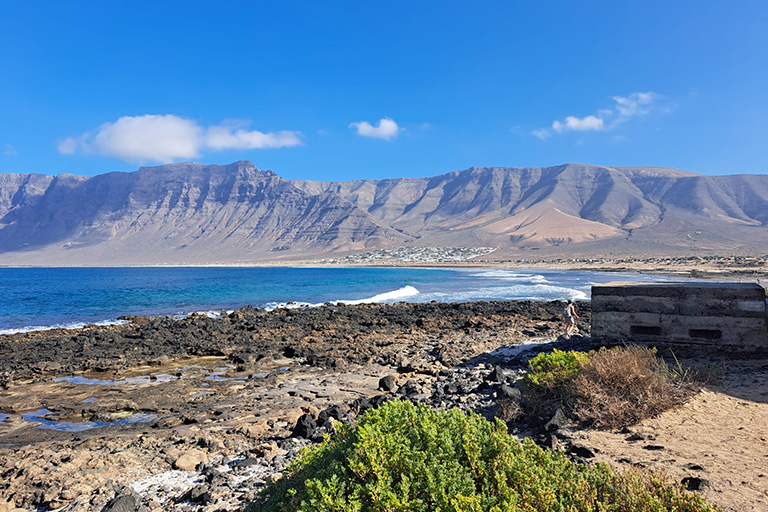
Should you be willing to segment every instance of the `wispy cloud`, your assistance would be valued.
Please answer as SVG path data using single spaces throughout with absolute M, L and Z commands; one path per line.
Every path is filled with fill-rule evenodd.
M 383 118 L 378 121 L 377 127 L 366 121 L 349 123 L 349 128 L 355 128 L 358 135 L 375 138 L 379 138 L 387 140 L 397 137 L 401 130 L 395 121 L 390 118 Z
M 132 163 L 159 162 L 168 162 L 180 159 L 198 158 L 203 152 L 233 149 L 255 149 L 289 147 L 302 144 L 300 132 L 294 131 L 262 132 L 255 130 L 247 130 L 248 122 L 226 122 L 219 125 L 205 127 L 193 120 L 170 115 L 157 115 L 125 116 L 112 123 L 106 123 L 97 128 L 93 133 L 87 132 L 81 135 L 66 137 L 58 142 L 59 153 L 70 154 L 79 152 L 96 154 L 113 157 Z
M 602 131 L 611 130 L 635 117 L 645 116 L 656 111 L 668 111 L 670 107 L 661 105 L 661 96 L 653 92 L 634 92 L 626 96 L 612 96 L 614 103 L 612 108 L 598 110 L 595 114 L 588 115 L 584 117 L 568 116 L 563 120 L 554 120 L 549 128 L 541 128 L 531 131 L 532 135 L 544 140 L 555 134 L 571 131 Z
M 18 151 L 10 144 L 6 143 L 5 146 L 5 150 L 3 151 L 3 155 L 9 156 L 13 156 L 18 155 Z

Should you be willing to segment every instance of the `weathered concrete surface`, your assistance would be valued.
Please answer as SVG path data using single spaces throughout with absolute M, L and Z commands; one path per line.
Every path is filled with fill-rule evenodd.
M 592 336 L 594 340 L 606 343 L 630 341 L 663 343 L 688 343 L 749 349 L 768 348 L 768 316 L 766 312 L 765 290 L 759 285 L 754 283 L 713 282 L 703 283 L 646 283 L 612 282 L 592 287 Z

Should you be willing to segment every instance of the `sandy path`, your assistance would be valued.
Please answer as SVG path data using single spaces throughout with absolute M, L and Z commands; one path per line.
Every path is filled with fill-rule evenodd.
M 734 361 L 726 367 L 726 374 L 720 384 L 702 389 L 690 402 L 679 408 L 668 411 L 658 417 L 644 421 L 623 432 L 583 431 L 584 444 L 597 450 L 596 459 L 618 465 L 636 464 L 667 475 L 678 482 L 687 477 L 696 477 L 707 481 L 701 487 L 702 496 L 728 511 L 768 511 L 768 362 L 764 359 L 755 361 Z

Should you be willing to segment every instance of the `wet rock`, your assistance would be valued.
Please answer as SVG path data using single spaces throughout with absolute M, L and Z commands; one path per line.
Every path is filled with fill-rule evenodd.
M 217 486 L 224 485 L 228 480 L 227 475 L 218 469 L 213 467 L 206 467 L 201 470 L 206 482 L 212 486 Z
M 389 392 L 394 391 L 396 386 L 394 377 L 390 375 L 381 378 L 379 381 L 378 389 L 382 391 Z

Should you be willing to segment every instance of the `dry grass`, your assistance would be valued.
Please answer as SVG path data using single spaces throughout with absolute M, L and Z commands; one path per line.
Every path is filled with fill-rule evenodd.
M 682 404 L 692 395 L 696 379 L 678 364 L 670 368 L 656 353 L 653 348 L 634 346 L 626 346 L 592 352 L 567 379 L 546 379 L 547 375 L 539 376 L 540 385 L 528 378 L 525 394 L 525 408 L 527 413 L 547 415 L 560 406 L 570 417 L 599 428 L 620 428 L 636 423 L 644 418 L 653 417 L 668 409 Z M 553 358 L 563 365 L 564 357 Z M 559 373 L 556 367 L 552 372 L 555 376 Z
M 505 422 L 513 422 L 522 416 L 524 411 L 519 402 L 508 399 L 499 400 L 494 411 L 494 417 L 500 419 Z
M 653 417 L 670 408 L 684 403 L 692 394 L 693 386 L 689 375 L 679 367 L 670 369 L 652 348 L 628 346 L 594 352 L 578 374 L 568 385 L 570 393 L 574 398 L 573 413 L 579 419 L 598 427 L 606 428 L 627 426 L 649 417 Z

